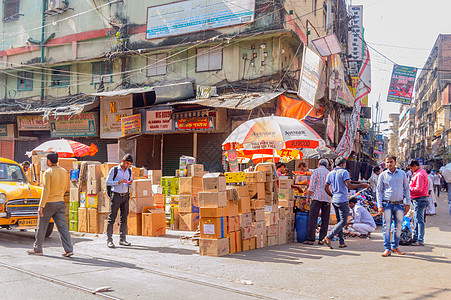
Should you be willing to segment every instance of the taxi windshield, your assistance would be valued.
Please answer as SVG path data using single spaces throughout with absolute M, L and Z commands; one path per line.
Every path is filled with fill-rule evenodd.
M 10 181 L 27 183 L 27 180 L 20 166 L 12 164 L 2 163 L 0 163 L 0 182 Z

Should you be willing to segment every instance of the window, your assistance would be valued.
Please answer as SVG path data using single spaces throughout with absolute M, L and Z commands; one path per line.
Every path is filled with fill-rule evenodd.
M 70 73 L 69 75 L 70 70 L 70 66 L 60 66 L 62 67 L 57 67 L 53 69 L 52 74 L 52 80 L 51 85 L 54 86 L 66 86 L 70 84 Z
M 22 71 L 23 72 L 18 72 L 17 86 L 17 90 L 20 91 L 29 91 L 33 90 L 33 74 L 32 72 Z
M 220 70 L 222 69 L 222 50 L 221 46 L 216 48 L 198 48 L 197 51 L 196 68 L 196 72 L 198 72 Z
M 4 15 L 3 20 L 4 22 L 12 20 L 16 20 L 19 16 L 19 14 L 20 0 L 4 0 Z
M 165 54 L 155 54 L 157 55 L 152 55 L 147 58 L 147 64 L 148 68 L 147 69 L 147 75 L 148 77 L 162 75 L 166 75 L 167 70 L 166 59 L 167 55 Z
M 100 83 L 101 79 L 101 77 L 103 77 L 103 81 L 104 83 L 109 82 L 113 82 L 111 74 L 112 74 L 112 67 L 110 63 L 106 62 L 98 62 L 92 64 L 93 83 L 96 84 L 96 83 Z

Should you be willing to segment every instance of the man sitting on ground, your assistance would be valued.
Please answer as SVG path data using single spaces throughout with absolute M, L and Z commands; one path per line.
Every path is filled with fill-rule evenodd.
M 357 198 L 350 198 L 349 201 L 349 206 L 351 210 L 352 217 L 348 223 L 348 227 L 352 228 L 360 234 L 360 237 L 370 237 L 370 234 L 376 229 L 376 225 L 374 220 L 370 213 L 365 208 L 358 204 Z

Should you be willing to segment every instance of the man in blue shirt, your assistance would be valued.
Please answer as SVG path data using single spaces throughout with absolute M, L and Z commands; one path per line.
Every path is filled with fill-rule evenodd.
M 336 167 L 333 171 L 329 173 L 326 179 L 325 190 L 328 195 L 332 197 L 332 204 L 336 213 L 337 223 L 330 233 L 324 238 L 324 242 L 331 249 L 333 249 L 331 242 L 335 235 L 338 235 L 339 239 L 339 247 L 342 248 L 347 247 L 344 241 L 343 232 L 343 227 L 347 224 L 349 213 L 348 189 L 353 190 L 361 187 L 364 188 L 368 188 L 370 184 L 362 183 L 351 183 L 349 172 L 345 169 L 346 163 L 346 159 L 342 157 L 338 157 L 335 161 Z M 330 187 L 332 187 L 332 192 L 330 188 Z
M 113 225 L 116 219 L 119 208 L 121 213 L 120 218 L 120 240 L 119 244 L 125 246 L 130 246 L 131 244 L 126 241 L 127 229 L 127 221 L 129 210 L 129 189 L 133 182 L 133 174 L 130 168 L 133 158 L 130 154 L 126 154 L 123 158 L 121 164 L 112 168 L 109 173 L 106 183 L 107 186 L 111 186 L 112 196 L 111 198 L 110 209 L 107 228 L 107 246 L 110 248 L 115 248 L 112 237 L 113 231 Z

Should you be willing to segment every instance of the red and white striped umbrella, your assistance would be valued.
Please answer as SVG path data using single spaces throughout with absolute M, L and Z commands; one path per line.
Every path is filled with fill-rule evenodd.
M 48 141 L 44 143 L 32 150 L 38 152 L 53 152 L 51 151 L 57 152 L 60 158 L 80 157 L 89 156 L 93 156 L 99 151 L 96 145 L 92 144 L 88 146 L 82 143 L 70 140 L 62 139 L 58 140 L 54 140 Z

